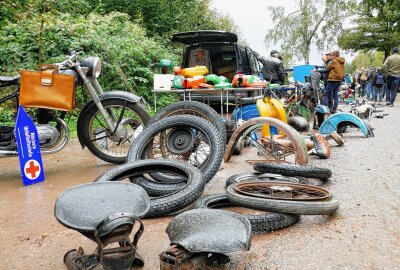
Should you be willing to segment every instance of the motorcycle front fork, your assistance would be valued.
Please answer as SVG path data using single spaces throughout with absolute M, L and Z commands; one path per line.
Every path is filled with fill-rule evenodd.
M 98 96 L 103 94 L 103 91 L 101 87 L 98 83 L 96 79 L 90 80 L 87 77 L 85 73 L 82 69 L 82 68 L 79 67 L 76 69 L 82 79 L 84 84 L 92 99 L 98 109 L 100 113 L 103 117 L 107 125 L 110 130 L 115 132 L 117 128 L 116 129 L 116 125 L 114 125 L 115 119 L 111 118 L 115 118 L 115 116 L 111 114 L 111 116 L 107 113 L 101 102 Z M 92 85 L 94 83 L 95 87 Z

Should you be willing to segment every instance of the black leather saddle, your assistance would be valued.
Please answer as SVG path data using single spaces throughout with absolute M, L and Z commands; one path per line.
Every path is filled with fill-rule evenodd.
M 115 270 L 128 270 L 134 264 L 143 266 L 144 262 L 136 251 L 138 241 L 143 232 L 144 227 L 139 218 L 145 215 L 148 211 L 150 207 L 150 199 L 144 189 L 137 185 L 123 182 L 105 182 L 99 183 L 95 182 L 76 186 L 69 189 L 60 194 L 55 203 L 55 216 L 60 223 L 69 228 L 76 230 L 97 243 L 96 251 L 92 254 L 88 255 L 84 255 L 82 248 L 72 250 L 66 253 L 64 257 L 64 261 L 69 270 L 84 270 L 88 269 Z M 136 222 L 140 224 L 139 228 L 131 241 L 129 237 Z M 119 243 L 120 247 L 104 249 L 106 246 L 113 243 Z

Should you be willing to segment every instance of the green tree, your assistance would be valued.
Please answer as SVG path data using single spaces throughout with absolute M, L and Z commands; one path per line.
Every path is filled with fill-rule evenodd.
M 381 51 L 372 51 L 374 52 L 370 53 L 371 65 L 373 65 L 375 67 L 382 67 L 385 59 L 385 53 Z
M 351 64 L 350 64 L 346 62 L 345 65 L 345 71 L 344 71 L 346 74 L 350 74 L 354 72 L 354 71 Z
M 285 15 L 285 8 L 281 6 L 275 7 L 268 7 L 272 14 L 272 19 L 275 25 L 268 30 L 265 38 L 265 42 L 268 47 L 273 44 L 280 43 L 282 50 L 296 55 L 299 60 L 304 60 L 308 65 L 311 45 L 315 44 L 320 51 L 321 51 L 335 43 L 338 35 L 341 32 L 343 19 L 349 12 L 354 4 L 353 0 L 296 0 L 295 4 L 298 10 L 294 12 Z
M 400 14 L 400 0 L 363 0 L 358 5 L 356 9 L 356 15 L 352 23 L 355 26 L 345 30 L 344 31 L 339 38 L 339 45 L 343 48 L 357 51 L 362 50 L 378 50 L 384 52 L 384 59 L 390 55 L 391 49 L 400 44 L 400 26 L 399 22 Z
M 168 58 L 177 63 L 181 55 L 181 48 L 170 44 L 169 36 L 173 33 L 201 29 L 214 29 L 230 31 L 238 33 L 239 30 L 230 17 L 211 8 L 211 0 L 196 0 L 192 1 L 184 0 L 139 0 L 135 1 L 121 0 L 0 0 L 0 74 L 14 74 L 23 69 L 36 69 L 39 63 L 52 63 L 61 61 L 66 52 L 70 48 L 83 51 L 88 55 L 99 56 L 103 62 L 103 73 L 100 78 L 100 82 L 105 90 L 112 89 L 126 89 L 134 91 L 152 101 L 152 96 L 150 92 L 153 81 L 153 67 L 160 59 Z
M 362 52 L 355 57 L 351 64 L 353 70 L 355 71 L 360 70 L 364 68 L 368 68 L 369 67 L 371 62 L 370 58 L 366 53 Z
M 86 55 L 98 56 L 102 59 L 103 71 L 99 81 L 105 90 L 118 89 L 124 89 L 132 91 L 151 99 L 150 89 L 152 85 L 153 75 L 153 64 L 163 58 L 176 59 L 169 49 L 152 38 L 147 37 L 144 29 L 139 25 L 131 22 L 128 15 L 120 13 L 112 13 L 105 15 L 92 13 L 87 16 L 72 16 L 67 13 L 48 13 L 42 31 L 42 58 L 44 63 L 52 63 L 61 61 L 66 51 L 70 48 L 84 51 Z M 37 69 L 39 61 L 39 40 L 41 20 L 41 15 L 36 15 L 7 25 L 0 30 L 0 74 L 17 72 L 21 69 Z
M 133 21 L 137 21 L 147 29 L 147 33 L 151 36 L 158 37 L 165 39 L 174 33 L 188 31 L 204 29 L 211 30 L 223 30 L 236 32 L 238 30 L 232 19 L 227 15 L 219 12 L 211 8 L 211 0 L 141 0 L 132 1 L 122 0 L 95 0 L 92 4 L 96 11 L 104 14 L 115 11 L 127 13 Z

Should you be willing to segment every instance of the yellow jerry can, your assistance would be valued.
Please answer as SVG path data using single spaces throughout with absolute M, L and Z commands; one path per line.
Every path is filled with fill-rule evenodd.
M 267 97 L 263 100 L 261 99 L 257 100 L 257 108 L 259 112 L 261 117 L 271 117 L 282 121 L 287 124 L 287 118 L 285 110 L 282 104 L 279 100 L 273 98 Z M 262 128 L 262 138 L 266 138 L 270 137 L 271 133 L 270 126 L 268 125 L 263 125 Z M 283 135 L 282 131 L 279 130 L 279 134 Z

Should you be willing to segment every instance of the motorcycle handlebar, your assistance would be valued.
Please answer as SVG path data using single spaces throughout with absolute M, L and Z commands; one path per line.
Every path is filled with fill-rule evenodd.
M 77 52 L 72 50 L 69 50 L 68 55 L 66 56 L 64 61 L 60 63 L 56 63 L 60 68 L 65 67 L 69 67 L 74 66 L 74 65 L 76 61 L 73 61 L 77 56 L 83 53 L 82 51 Z

